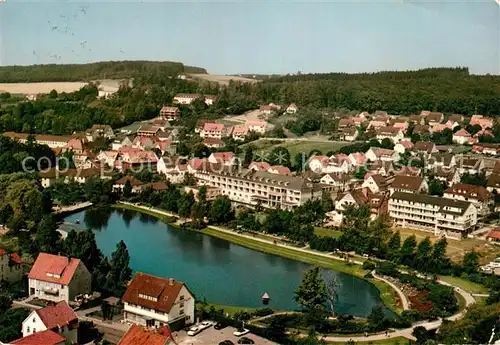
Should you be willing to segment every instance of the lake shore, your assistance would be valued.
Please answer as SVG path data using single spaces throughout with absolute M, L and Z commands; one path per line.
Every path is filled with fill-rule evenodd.
M 366 276 L 370 271 L 365 270 L 361 267 L 362 261 L 353 258 L 348 263 L 341 258 L 335 257 L 326 253 L 316 252 L 312 250 L 277 244 L 267 240 L 252 238 L 250 236 L 236 233 L 218 226 L 209 226 L 199 232 L 254 250 L 269 254 L 275 255 L 351 275 L 369 282 L 375 286 L 379 292 L 381 300 L 387 308 L 398 315 L 403 311 L 402 304 L 396 291 L 390 286 L 382 281 Z M 171 217 L 179 218 L 179 216 L 170 212 L 144 206 L 121 202 L 114 205 L 115 208 L 127 209 L 148 214 L 158 218 L 174 226 L 178 226 L 177 222 L 172 222 Z

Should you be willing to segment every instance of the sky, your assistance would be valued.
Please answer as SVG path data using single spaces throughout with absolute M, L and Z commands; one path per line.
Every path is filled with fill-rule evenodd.
M 500 5 L 493 0 L 470 0 L 424 1 L 420 0 L 352 1 L 250 1 L 246 0 L 222 1 L 165 1 L 143 0 L 80 1 L 0 0 L 0 65 L 21 65 L 51 63 L 80 63 L 115 60 L 141 60 L 174 61 L 205 68 L 212 74 L 260 73 L 269 74 L 332 72 L 371 72 L 383 70 L 403 70 L 443 66 L 451 67 L 466 66 L 475 74 L 500 74 Z

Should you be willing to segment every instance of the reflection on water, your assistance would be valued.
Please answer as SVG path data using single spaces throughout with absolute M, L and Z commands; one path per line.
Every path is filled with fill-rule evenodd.
M 98 245 L 105 255 L 109 255 L 114 251 L 117 242 L 124 240 L 129 250 L 131 259 L 131 268 L 135 271 L 141 271 L 164 277 L 173 277 L 186 283 L 199 299 L 205 298 L 209 301 L 217 304 L 256 307 L 262 307 L 261 295 L 266 292 L 271 296 L 270 307 L 283 310 L 290 310 L 299 308 L 293 300 L 295 288 L 300 284 L 303 272 L 310 266 L 301 262 L 263 253 L 239 246 L 223 240 L 195 232 L 174 228 L 148 215 L 139 214 L 129 210 L 92 209 L 66 217 L 66 221 L 73 222 L 77 219 L 84 219 L 86 227 L 102 230 L 95 233 Z M 380 303 L 378 290 L 374 286 L 359 278 L 330 270 L 324 270 L 323 274 L 330 276 L 335 275 L 341 286 L 339 290 L 338 312 L 361 316 L 366 316 L 370 314 L 372 307 Z

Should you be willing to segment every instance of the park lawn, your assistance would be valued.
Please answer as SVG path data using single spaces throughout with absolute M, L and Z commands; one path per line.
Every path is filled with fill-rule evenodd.
M 484 294 L 488 293 L 488 289 L 485 287 L 479 284 L 458 277 L 450 276 L 440 276 L 439 279 L 449 283 L 462 289 L 470 293 L 480 294 Z
M 461 262 L 465 253 L 466 252 L 474 250 L 481 254 L 481 263 L 485 264 L 500 256 L 500 248 L 484 240 L 467 238 L 462 240 L 447 240 L 447 256 L 456 263 Z M 427 237 L 431 238 L 431 242 L 435 242 L 441 238 L 435 236 L 431 233 L 425 231 L 398 227 L 394 229 L 399 231 L 403 240 L 412 235 L 415 235 L 418 243 Z
M 331 229 L 327 228 L 319 227 L 314 227 L 314 233 L 316 236 L 329 237 L 337 238 L 341 236 L 341 231 Z
M 355 342 L 356 345 L 400 345 L 411 344 L 410 340 L 404 337 L 394 337 L 396 338 L 385 339 L 366 342 Z M 345 345 L 349 339 L 347 337 L 345 342 L 327 342 L 327 344 L 336 345 Z
M 213 307 L 217 309 L 222 309 L 224 310 L 224 314 L 228 314 L 231 316 L 239 312 L 243 312 L 243 311 L 251 313 L 258 309 L 256 308 L 243 307 L 233 306 L 229 306 L 211 303 L 207 302 L 207 308 Z M 198 302 L 196 305 L 197 309 L 200 308 L 200 304 Z
M 363 277 L 369 272 L 365 270 L 359 265 L 346 263 L 342 261 L 305 252 L 299 252 L 292 247 L 288 248 L 279 247 L 271 244 L 261 242 L 209 228 L 201 230 L 200 232 L 255 250 L 284 257 L 303 262 L 313 265 L 353 275 L 359 278 L 367 280 L 376 286 L 380 293 L 380 297 L 382 301 L 389 309 L 398 314 L 402 312 L 399 299 L 395 291 L 388 285 L 378 280 Z M 360 257 L 355 260 L 363 261 Z
M 279 139 L 272 140 L 259 140 L 246 144 L 242 145 L 242 147 L 246 147 L 248 145 L 252 145 L 255 149 L 255 154 L 261 153 L 259 154 L 267 153 L 271 152 L 274 148 L 279 147 L 285 147 L 290 153 L 291 159 L 293 160 L 297 153 L 303 153 L 307 154 L 314 149 L 319 150 L 325 155 L 328 151 L 335 151 L 339 149 L 344 146 L 352 144 L 348 142 L 336 142 L 314 141 L 314 139 L 306 140 L 292 140 L 282 141 L 278 143 Z

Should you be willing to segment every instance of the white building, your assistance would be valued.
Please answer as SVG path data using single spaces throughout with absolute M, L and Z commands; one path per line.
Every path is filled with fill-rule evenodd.
M 286 113 L 291 114 L 295 114 L 297 112 L 298 108 L 295 103 L 293 103 L 289 105 L 286 110 Z
M 22 333 L 24 338 L 35 333 L 50 330 L 58 334 L 63 337 L 72 344 L 78 344 L 78 330 L 79 322 L 78 317 L 65 301 L 61 301 L 53 306 L 49 306 L 32 311 L 30 315 L 22 322 Z
M 29 274 L 29 295 L 42 299 L 58 302 L 63 301 L 69 302 L 74 300 L 77 295 L 82 294 L 87 294 L 91 292 L 91 275 L 81 260 L 75 258 L 71 258 L 44 253 L 40 253 L 37 258 Z
M 200 131 L 200 136 L 203 138 L 212 138 L 221 139 L 224 135 L 225 137 L 225 127 L 223 124 L 215 123 L 205 123 L 203 128 L 201 132 Z
M 372 161 L 390 161 L 395 162 L 399 160 L 399 154 L 393 150 L 376 147 L 371 147 L 365 154 L 367 160 Z
M 221 190 L 222 195 L 226 196 L 232 201 L 253 206 L 259 204 L 263 207 L 270 208 L 278 208 L 290 210 L 294 207 L 299 206 L 308 200 L 321 197 L 322 190 L 309 181 L 302 178 L 251 170 L 252 169 L 231 169 L 229 166 L 224 169 L 213 169 L 209 166 L 202 166 L 195 172 L 195 176 L 198 180 L 200 184 L 217 187 Z
M 477 223 L 477 210 L 475 206 L 469 202 L 431 196 L 423 194 L 415 194 L 411 193 L 395 192 L 391 197 L 389 201 L 389 214 L 394 223 L 403 227 L 416 228 L 432 232 L 436 236 L 445 236 L 450 238 L 459 239 L 465 237 L 469 232 L 473 231 Z
M 389 189 L 391 196 L 395 192 L 418 193 L 426 192 L 428 189 L 428 185 L 426 181 L 422 177 L 416 176 L 398 175 L 394 177 L 394 178 L 389 187 Z
M 262 135 L 265 134 L 267 127 L 267 122 L 263 121 L 247 121 L 245 125 L 248 130 L 248 131 L 252 131 Z
M 376 139 L 380 141 L 380 142 L 385 139 L 389 139 L 390 140 L 395 144 L 402 140 L 404 138 L 404 134 L 402 129 L 390 126 L 385 126 L 387 127 L 382 127 L 376 130 Z
M 14 283 L 19 281 L 23 278 L 22 260 L 17 253 L 8 253 L 4 250 L 0 248 L 0 281 L 5 281 L 9 283 Z
M 452 139 L 453 142 L 461 145 L 468 144 L 470 143 L 472 138 L 471 134 L 466 131 L 465 129 L 461 129 L 453 134 Z
M 21 143 L 26 143 L 28 138 L 28 137 L 32 136 L 35 140 L 36 143 L 49 146 L 51 148 L 60 148 L 64 147 L 71 138 L 71 137 L 51 135 L 37 135 L 22 133 L 8 132 L 1 134 L 12 139 L 17 139 Z
M 478 215 L 482 216 L 486 216 L 493 211 L 494 201 L 492 194 L 484 187 L 460 183 L 457 183 L 445 190 L 443 197 L 455 200 L 460 200 L 470 202 L 477 208 Z
M 150 327 L 159 327 L 183 320 L 187 324 L 195 323 L 195 298 L 184 283 L 177 281 L 172 278 L 167 279 L 146 274 L 141 272 L 137 272 L 132 280 L 129 284 L 125 293 L 122 298 L 124 305 L 124 317 L 125 321 Z

